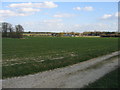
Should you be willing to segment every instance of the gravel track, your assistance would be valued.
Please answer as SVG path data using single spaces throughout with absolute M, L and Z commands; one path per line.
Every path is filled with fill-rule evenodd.
M 86 61 L 76 64 L 62 68 L 60 68 L 52 70 L 46 71 L 31 75 L 26 75 L 26 76 L 10 78 L 2 80 L 2 87 L 5 88 L 81 88 L 90 83 L 93 82 L 106 74 L 115 69 L 118 67 L 118 55 L 120 54 L 120 50 L 118 53 L 118 51 L 110 54 L 99 57 Z

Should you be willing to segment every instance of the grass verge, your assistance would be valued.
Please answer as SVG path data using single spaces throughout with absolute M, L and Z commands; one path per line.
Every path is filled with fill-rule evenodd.
M 118 79 L 120 78 L 118 78 L 120 73 L 119 70 L 120 68 L 117 68 L 117 69 L 107 74 L 101 78 L 94 82 L 89 84 L 87 87 L 86 85 L 84 89 L 91 88 L 119 88 L 119 84 L 120 84 Z

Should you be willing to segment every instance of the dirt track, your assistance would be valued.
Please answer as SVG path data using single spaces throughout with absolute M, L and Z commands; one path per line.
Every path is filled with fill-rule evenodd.
M 64 68 L 60 68 L 53 70 L 43 72 L 32 75 L 29 75 L 21 77 L 17 77 L 8 79 L 4 79 L 2 82 L 3 89 L 4 88 L 82 88 L 83 86 L 89 84 L 87 83 L 93 82 L 109 72 L 117 68 L 118 66 L 118 56 L 117 58 L 118 52 L 114 52 L 114 53 L 107 55 L 96 58 L 83 62 L 70 66 L 68 66 Z M 112 57 L 115 56 L 117 57 Z

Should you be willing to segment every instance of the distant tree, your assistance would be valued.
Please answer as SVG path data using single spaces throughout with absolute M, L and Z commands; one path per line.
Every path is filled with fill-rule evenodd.
M 28 33 L 31 33 L 31 31 L 28 31 Z
M 10 34 L 13 30 L 13 28 L 11 24 L 6 22 L 3 22 L 1 27 L 2 31 L 2 36 L 5 37 L 10 37 Z
M 24 30 L 24 29 L 21 25 L 17 25 L 15 26 L 16 34 L 17 39 L 18 38 L 22 38 Z
M 0 30 L 2 33 L 2 37 L 6 37 L 15 38 L 22 38 L 23 35 L 22 34 L 24 30 L 22 26 L 20 25 L 16 25 L 14 29 L 12 26 L 12 24 L 5 22 L 4 22 L 0 24 Z
M 8 37 L 13 38 L 17 37 L 16 36 L 16 32 L 15 32 L 13 27 L 12 26 L 9 33 L 8 31 L 9 35 Z

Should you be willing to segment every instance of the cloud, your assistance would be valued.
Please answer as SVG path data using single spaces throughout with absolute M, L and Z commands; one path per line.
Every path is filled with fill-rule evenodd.
M 79 10 L 88 11 L 92 11 L 93 9 L 93 7 L 91 6 L 82 7 L 76 6 L 78 7 L 74 7 L 73 10 L 76 10 L 81 11 Z
M 111 19 L 116 19 L 120 16 L 120 12 L 117 12 L 113 14 L 105 14 L 100 18 L 104 20 Z
M 27 16 L 29 14 L 23 13 L 19 13 L 9 10 L 0 10 L 0 16 L 4 17 L 15 16 Z
M 0 17 L 0 22 L 4 22 L 5 21 L 3 17 Z
M 115 15 L 115 17 L 118 17 L 118 13 L 120 16 L 120 13 L 116 12 Z
M 79 32 L 80 30 L 80 32 L 89 31 L 117 31 L 118 29 L 118 27 L 117 22 L 115 23 L 108 23 L 110 24 L 99 23 L 85 24 L 78 24 L 72 25 L 71 29 L 72 29 Z
M 21 13 L 16 13 L 10 10 L 0 10 L 0 22 L 5 22 L 6 20 L 6 18 L 14 16 L 25 16 L 27 14 Z
M 24 8 L 22 7 L 27 8 L 35 7 L 38 8 L 53 8 L 58 7 L 58 5 L 50 1 L 45 1 L 47 2 L 39 3 L 24 3 L 10 4 L 9 7 L 12 8 Z
M 102 16 L 102 19 L 108 19 L 112 17 L 112 15 L 110 14 L 106 14 Z
M 0 15 L 4 16 L 7 15 L 14 16 L 15 14 L 16 13 L 10 10 L 0 10 Z
M 41 32 L 39 31 L 44 32 L 58 32 L 63 29 L 63 25 L 64 25 L 62 21 L 64 20 L 60 19 L 44 19 L 46 20 L 35 21 L 37 22 L 34 21 L 21 23 L 21 24 L 25 29 L 26 31 L 30 31 L 31 30 L 35 32 L 38 32 L 36 31 Z
M 4 20 L 9 17 L 18 16 L 27 16 L 32 14 L 34 13 L 29 13 L 17 12 L 9 10 L 0 10 L 0 18 L 3 18 Z
M 29 22 L 25 22 L 22 24 L 26 31 L 33 30 L 31 31 L 38 32 L 36 31 L 41 32 L 64 32 L 62 31 L 69 32 L 73 31 L 76 32 L 93 31 L 116 31 L 118 30 L 118 26 L 117 22 L 111 23 L 106 23 L 108 24 L 102 23 L 97 23 L 81 24 L 77 24 L 63 23 L 61 19 L 47 19 L 49 20 L 45 20 L 38 22 L 31 22 L 33 21 Z
M 75 16 L 74 14 L 62 13 L 57 14 L 53 15 L 53 17 L 60 18 L 67 18 Z
M 39 31 L 37 32 L 58 32 L 62 30 L 63 30 L 63 26 L 64 24 L 60 21 L 62 20 L 56 20 L 58 19 L 54 20 L 56 19 L 51 20 L 53 19 L 49 20 L 44 20 L 39 22 L 35 22 L 31 21 L 32 22 L 25 22 L 20 24 L 25 28 L 26 31 L 30 31 L 30 30 L 35 32 Z
M 88 7 L 84 7 L 83 10 L 88 11 L 92 11 L 93 9 L 93 7 L 89 6 Z
M 28 8 L 23 8 L 19 9 L 19 11 L 28 12 L 37 12 L 42 11 L 40 9 Z
M 0 10 L 0 17 L 9 18 L 7 17 L 20 16 L 26 16 L 34 14 L 36 12 L 40 12 L 41 10 L 41 8 L 53 8 L 58 7 L 58 5 L 50 1 L 51 2 L 49 2 L 45 1 L 47 2 L 37 3 L 14 3 L 7 5 L 9 6 L 6 6 L 10 8 L 7 10 L 2 9 L 4 10 Z
M 113 15 L 115 15 L 115 17 L 120 17 L 120 12 L 117 12 Z
M 81 7 L 74 7 L 76 8 L 72 8 L 75 10 L 81 10 Z

